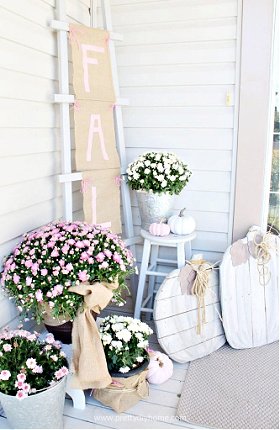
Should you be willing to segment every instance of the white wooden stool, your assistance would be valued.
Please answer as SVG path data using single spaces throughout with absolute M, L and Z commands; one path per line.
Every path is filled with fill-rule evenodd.
M 153 298 L 154 294 L 155 278 L 160 276 L 165 277 L 168 273 L 157 271 L 157 264 L 163 264 L 174 265 L 180 268 L 184 267 L 186 259 L 190 259 L 192 250 L 191 249 L 191 242 L 196 236 L 195 232 L 189 235 L 180 235 L 170 234 L 167 236 L 162 237 L 158 236 L 154 236 L 144 230 L 141 230 L 141 235 L 144 239 L 144 243 L 142 260 L 139 278 L 134 315 L 135 318 L 140 318 L 141 312 L 147 312 L 151 314 L 153 311 Z M 159 250 L 159 246 L 170 247 L 177 247 L 177 260 L 162 259 L 158 258 Z M 146 276 L 149 276 L 148 293 L 144 301 L 143 302 L 143 297 L 146 280 Z

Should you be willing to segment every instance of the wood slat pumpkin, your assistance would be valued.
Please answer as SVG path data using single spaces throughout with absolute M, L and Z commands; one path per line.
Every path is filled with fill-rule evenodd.
M 182 293 L 182 289 L 180 281 L 180 271 L 183 269 L 178 269 L 173 271 L 167 276 L 156 294 L 154 308 L 154 319 L 159 343 L 165 352 L 176 362 L 183 363 L 203 357 L 220 348 L 225 342 L 225 338 L 223 328 L 219 316 L 221 310 L 219 300 L 219 285 L 218 270 L 212 270 L 209 279 L 209 286 L 204 297 L 206 323 L 201 325 L 201 333 L 199 334 L 197 330 L 198 318 L 198 301 L 197 297 L 186 292 Z
M 221 296 L 221 302 L 224 328 L 227 340 L 232 347 L 238 349 L 255 347 L 275 342 L 279 337 L 279 317 L 278 294 L 279 282 L 277 248 L 279 252 L 279 237 L 271 234 L 263 234 L 259 227 L 253 226 L 249 231 L 246 237 L 236 242 L 228 248 L 224 255 L 220 270 Z

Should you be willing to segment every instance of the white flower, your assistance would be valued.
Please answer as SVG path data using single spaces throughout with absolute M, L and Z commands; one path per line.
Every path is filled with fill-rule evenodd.
M 138 173 L 134 173 L 133 176 L 134 179 L 137 180 L 139 179 L 140 175 Z
M 108 345 L 110 344 L 112 340 L 112 336 L 110 334 L 106 333 L 105 333 L 101 335 L 101 337 L 103 345 Z
M 122 330 L 116 333 L 116 337 L 121 340 L 123 340 L 128 343 L 131 338 L 131 334 L 129 330 L 125 329 Z
M 123 345 L 121 341 L 117 341 L 113 340 L 111 343 L 112 347 L 117 349 L 121 349 Z
M 140 363 L 143 362 L 144 358 L 145 357 L 139 356 L 137 358 L 136 356 L 136 361 Z
M 142 340 L 144 341 L 141 341 L 136 345 L 140 348 L 146 348 L 148 345 L 148 340 Z
M 150 160 L 147 160 L 144 162 L 145 166 L 150 166 L 151 163 Z
M 155 160 L 158 161 L 160 160 L 161 156 L 161 154 L 157 153 L 155 156 Z
M 164 175 L 158 175 L 158 178 L 157 179 L 161 182 L 165 180 Z
M 183 175 L 179 177 L 179 180 L 182 181 L 186 180 L 186 175 Z
M 130 371 L 130 368 L 127 366 L 119 368 L 119 372 L 124 373 L 126 373 Z
M 36 359 L 32 358 L 28 358 L 26 361 L 26 366 L 30 369 L 36 368 L 35 367 L 37 364 Z
M 119 331 L 123 330 L 124 328 L 124 326 L 122 322 L 118 322 L 120 323 L 116 323 L 112 325 L 112 330 L 116 332 Z
M 159 172 L 163 172 L 164 170 L 164 168 L 162 164 L 160 163 L 158 163 L 157 168 L 157 169 Z
M 167 181 L 165 180 L 163 180 L 161 184 L 161 185 L 164 189 L 167 185 Z
M 152 171 L 148 168 L 146 168 L 144 171 L 145 174 L 148 174 Z

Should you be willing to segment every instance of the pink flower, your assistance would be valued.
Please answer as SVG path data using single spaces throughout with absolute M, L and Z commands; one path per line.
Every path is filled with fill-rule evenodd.
M 95 257 L 98 262 L 103 262 L 103 261 L 105 258 L 105 254 L 103 252 L 99 252 Z
M 75 240 L 74 239 L 70 239 L 66 241 L 69 243 L 67 244 L 74 245 L 75 244 Z
M 9 380 L 9 379 L 11 376 L 11 374 L 9 370 L 2 370 L 0 374 L 0 380 Z
M 54 276 L 58 276 L 59 275 L 59 271 L 55 270 L 54 269 L 53 274 Z
M 48 249 L 49 248 L 53 248 L 55 246 L 55 242 L 51 241 L 47 244 Z
M 51 256 L 51 257 L 55 257 L 59 256 L 58 250 L 56 248 L 52 251 Z
M 9 344 L 4 344 L 3 346 L 3 350 L 6 352 L 10 352 L 12 350 L 12 346 Z
M 16 398 L 20 400 L 24 399 L 24 398 L 28 397 L 27 393 L 25 391 L 21 390 L 19 390 L 16 395 Z
M 64 376 L 68 374 L 68 370 L 64 365 L 62 368 L 55 372 L 55 376 L 57 380 L 61 379 Z
M 83 282 L 88 280 L 89 279 L 89 275 L 88 275 L 86 270 L 82 270 L 84 271 L 79 271 L 78 276 L 79 280 L 81 280 Z
M 21 389 L 22 389 L 22 388 L 24 384 L 24 382 L 22 381 L 18 381 L 18 379 L 15 383 L 15 387 Z
M 63 254 L 67 254 L 70 248 L 69 245 L 65 244 L 62 248 L 62 252 Z
M 120 255 L 118 253 L 114 252 L 113 259 L 116 263 L 120 263 L 122 259 Z
M 38 365 L 36 365 L 32 370 L 32 372 L 36 374 L 40 374 L 43 373 L 43 367 Z
M 45 341 L 49 344 L 53 344 L 55 340 L 53 335 L 54 334 L 50 333 L 46 336 Z
M 30 391 L 30 384 L 26 383 L 24 383 L 22 387 L 22 390 L 27 393 Z
M 40 289 L 36 291 L 35 294 L 35 295 L 37 302 L 42 302 L 43 300 L 43 295 L 41 290 Z
M 27 336 L 27 339 L 30 341 L 35 341 L 37 338 L 35 334 L 30 334 L 32 335 Z
M 34 275 L 35 274 L 37 273 L 39 267 L 38 263 L 34 263 L 33 265 L 32 263 L 31 270 Z
M 88 253 L 84 251 L 81 255 L 80 259 L 83 261 L 85 261 L 89 259 L 89 257 Z
M 53 297 L 55 297 L 62 294 L 63 290 L 63 286 L 61 285 L 56 285 L 53 289 Z
M 26 276 L 26 285 L 29 286 L 32 284 L 32 278 L 28 276 L 27 278 Z
M 66 268 L 68 271 L 72 271 L 73 269 L 73 265 L 70 263 L 69 262 L 66 266 Z
M 42 269 L 41 271 L 41 275 L 44 276 L 46 276 L 48 274 L 48 270 L 46 269 Z
M 26 375 L 23 373 L 21 373 L 17 375 L 17 380 L 23 382 L 26 380 Z
M 84 247 L 84 245 L 83 241 L 80 241 L 78 240 L 75 245 L 76 247 L 80 249 Z
M 26 360 L 26 364 L 29 369 L 34 369 L 37 364 L 36 359 L 32 358 L 30 358 Z
M 111 251 L 106 249 L 105 251 L 104 249 L 104 254 L 109 258 L 111 258 L 112 254 L 112 252 Z
M 100 270 L 101 269 L 105 269 L 109 267 L 109 266 L 108 262 L 104 261 L 105 262 L 101 262 L 103 263 L 99 265 Z
M 14 274 L 13 277 L 13 281 L 16 285 L 17 283 L 18 285 L 20 278 L 17 274 Z

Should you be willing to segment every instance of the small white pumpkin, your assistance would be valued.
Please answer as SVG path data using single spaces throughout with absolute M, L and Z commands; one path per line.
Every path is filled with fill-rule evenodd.
M 171 232 L 178 235 L 187 235 L 193 233 L 196 227 L 196 223 L 193 217 L 192 217 L 188 215 L 184 215 L 186 208 L 185 208 L 180 211 L 179 215 L 174 215 L 169 218 L 168 223 L 170 227 Z
M 149 228 L 149 232 L 154 236 L 168 236 L 170 232 L 170 226 L 162 221 L 159 223 L 152 223 Z
M 148 382 L 152 384 L 160 384 L 166 381 L 172 376 L 173 372 L 173 363 L 169 357 L 165 354 L 158 351 L 154 351 L 150 350 L 149 353 L 150 362 L 149 362 L 147 378 Z

